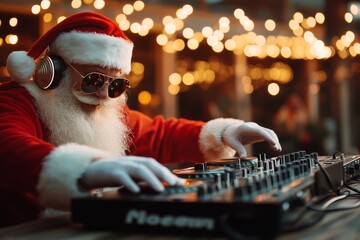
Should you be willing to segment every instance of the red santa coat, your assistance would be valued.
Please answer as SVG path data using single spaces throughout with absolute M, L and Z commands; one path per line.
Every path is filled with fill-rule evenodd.
M 1 171 L 0 180 L 0 226 L 8 225 L 25 221 L 39 217 L 42 210 L 47 206 L 65 210 L 69 209 L 69 198 L 86 194 L 77 189 L 76 181 L 94 157 L 103 157 L 108 156 L 105 152 L 85 146 L 71 144 L 62 146 L 56 146 L 49 142 L 47 126 L 39 118 L 34 103 L 35 99 L 27 89 L 13 82 L 0 85 L 0 167 Z M 221 132 L 227 125 L 240 120 L 230 119 L 221 119 L 213 120 L 207 123 L 174 118 L 166 119 L 160 116 L 150 118 L 140 113 L 126 108 L 127 124 L 133 132 L 133 138 L 129 154 L 134 155 L 152 157 L 163 163 L 184 162 L 200 162 L 208 159 L 232 156 L 235 151 L 221 144 Z

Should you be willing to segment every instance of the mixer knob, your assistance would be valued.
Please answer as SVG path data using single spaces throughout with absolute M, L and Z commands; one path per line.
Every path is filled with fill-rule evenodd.
M 200 186 L 197 188 L 197 194 L 200 196 L 204 196 L 206 193 L 207 192 L 206 189 L 207 188 L 205 184 Z
M 297 178 L 301 176 L 302 176 L 302 174 L 300 170 L 300 166 L 298 164 L 293 167 L 294 177 Z
M 262 161 L 266 161 L 266 154 L 264 153 L 262 153 L 258 155 L 258 160 Z
M 273 160 L 268 161 L 264 162 L 264 171 L 273 171 L 274 169 L 275 161 Z
M 207 168 L 206 163 L 195 163 L 194 166 L 195 171 L 206 171 Z
M 316 152 L 314 152 L 310 154 L 310 156 L 313 160 L 315 164 L 316 163 L 317 165 L 318 161 L 318 153 Z
M 300 157 L 298 158 L 302 158 L 305 157 L 306 153 L 306 151 L 302 150 L 300 152 L 299 150 Z
M 239 171 L 241 177 L 243 178 L 247 178 L 248 174 L 248 169 L 246 168 L 240 168 Z
M 306 159 L 307 165 L 309 169 L 314 169 L 315 167 L 314 159 L 313 159 L 309 157 L 307 158 Z
M 271 176 L 269 175 L 265 175 L 262 180 L 263 181 L 264 187 L 267 190 L 265 191 L 269 191 L 273 189 L 273 184 L 271 178 Z
M 296 152 L 294 154 L 294 160 L 296 160 L 300 159 L 300 151 Z
M 291 155 L 290 154 L 286 154 L 285 156 L 284 154 L 284 159 L 282 164 L 285 165 L 288 163 L 291 163 L 292 159 L 291 160 Z

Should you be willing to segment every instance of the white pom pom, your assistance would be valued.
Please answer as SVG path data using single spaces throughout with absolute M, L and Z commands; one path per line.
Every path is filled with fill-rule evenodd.
M 11 78 L 15 81 L 20 83 L 29 80 L 33 74 L 35 70 L 35 63 L 34 59 L 27 55 L 28 54 L 24 51 L 15 51 L 10 54 L 7 59 L 7 69 L 9 73 Z

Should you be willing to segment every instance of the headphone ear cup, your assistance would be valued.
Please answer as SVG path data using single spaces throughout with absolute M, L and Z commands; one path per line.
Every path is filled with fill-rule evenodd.
M 63 59 L 61 57 L 52 55 L 53 56 L 50 56 L 46 55 L 40 59 L 37 65 L 35 70 L 34 79 L 38 86 L 44 90 L 49 89 L 53 89 L 57 87 L 59 85 L 64 73 L 65 67 L 65 63 Z

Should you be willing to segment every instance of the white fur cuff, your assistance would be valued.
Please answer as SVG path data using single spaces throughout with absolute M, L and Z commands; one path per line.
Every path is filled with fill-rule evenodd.
M 86 196 L 88 192 L 81 192 L 78 187 L 77 181 L 85 171 L 86 167 L 90 164 L 93 159 L 106 157 L 110 155 L 104 151 L 77 144 L 71 143 L 69 144 L 61 145 L 54 150 L 46 157 L 37 188 L 42 202 L 44 206 L 66 211 L 70 209 L 70 202 L 71 198 L 81 196 Z
M 221 158 L 228 158 L 234 156 L 235 150 L 226 145 L 222 141 L 222 137 L 223 131 L 230 125 L 235 124 L 241 124 L 245 122 L 237 119 L 227 118 L 217 118 L 206 123 L 200 132 L 199 141 L 200 148 L 206 159 L 208 161 Z

